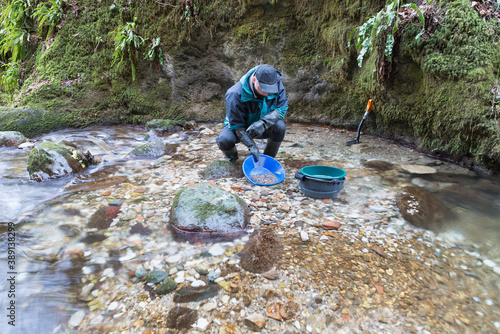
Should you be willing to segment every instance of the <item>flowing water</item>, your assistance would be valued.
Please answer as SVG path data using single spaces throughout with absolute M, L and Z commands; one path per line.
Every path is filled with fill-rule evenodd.
M 191 165 L 191 170 L 202 171 L 211 161 L 222 158 L 215 144 L 215 133 L 202 143 L 196 134 L 176 133 L 167 138 L 154 138 L 171 144 L 183 145 L 183 150 L 172 164 L 172 169 L 155 174 L 154 168 L 170 162 L 168 159 L 127 159 L 127 153 L 144 143 L 145 128 L 120 126 L 119 127 L 97 127 L 83 130 L 63 130 L 36 138 L 37 144 L 40 140 L 71 141 L 104 161 L 82 174 L 38 183 L 30 181 L 26 166 L 29 149 L 0 148 L 0 284 L 2 328 L 1 333 L 58 333 L 68 330 L 67 324 L 76 311 L 88 308 L 86 304 L 77 298 L 78 290 L 74 287 L 82 283 L 82 274 L 111 267 L 118 271 L 127 260 L 129 251 L 124 244 L 118 251 L 92 252 L 80 245 L 92 245 L 92 237 L 99 238 L 98 234 L 84 234 L 85 226 L 97 207 L 95 195 L 87 195 L 85 191 L 73 191 L 69 188 L 114 176 L 128 176 L 128 181 L 136 187 L 155 189 L 155 184 L 147 184 L 142 179 L 142 173 L 153 168 L 153 174 L 163 177 L 162 182 L 168 182 L 171 194 L 183 186 L 178 177 L 182 166 Z M 439 198 L 453 212 L 453 218 L 447 221 L 444 230 L 437 237 L 459 243 L 473 244 L 481 256 L 500 263 L 500 183 L 498 178 L 484 176 L 443 161 L 423 156 L 409 149 L 370 136 L 360 138 L 366 145 L 355 145 L 351 147 L 342 145 L 354 135 L 324 127 L 306 127 L 301 125 L 289 125 L 289 134 L 283 144 L 282 151 L 295 151 L 294 155 L 310 161 L 337 161 L 338 167 L 345 167 L 349 174 L 344 190 L 350 209 L 344 212 L 352 220 L 363 221 L 363 213 L 372 199 L 393 198 L 392 193 L 401 183 L 423 187 Z M 158 210 L 152 207 L 145 208 L 154 224 L 160 224 L 168 214 L 168 205 Z M 298 135 L 304 133 L 327 138 L 326 136 L 336 139 L 334 146 L 326 140 L 319 145 L 316 142 L 302 141 Z M 421 174 L 393 166 L 424 165 L 438 171 L 432 174 Z M 15 230 L 15 247 L 9 259 L 9 232 Z M 293 184 L 294 170 L 288 167 L 287 178 Z M 379 207 L 368 208 L 374 212 L 383 214 L 387 210 Z M 158 190 L 153 198 L 161 204 L 162 192 Z M 73 252 L 84 251 L 83 257 L 70 256 Z M 393 217 L 392 222 L 403 224 L 401 217 Z M 8 318 L 15 302 L 15 318 Z M 382 161 L 390 164 L 370 164 L 366 162 Z M 15 319 L 15 327 L 6 324 Z M 286 159 L 288 152 L 277 158 Z M 197 181 L 196 179 L 182 180 L 182 182 Z

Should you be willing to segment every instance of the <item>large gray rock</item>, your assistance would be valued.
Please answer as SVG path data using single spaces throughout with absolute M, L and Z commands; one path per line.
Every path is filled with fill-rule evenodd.
M 209 183 L 201 183 L 186 187 L 178 191 L 173 201 L 170 216 L 170 225 L 176 237 L 193 242 L 207 242 L 233 239 L 244 234 L 247 228 L 250 219 L 247 205 L 243 199 L 216 186 Z
M 0 147 L 4 147 L 5 146 L 9 147 L 12 146 L 16 146 L 23 143 L 27 140 L 25 136 L 21 133 L 16 131 L 0 131 Z
M 30 152 L 27 163 L 27 168 L 31 179 L 38 182 L 49 179 L 53 179 L 63 177 L 67 175 L 80 172 L 87 168 L 92 164 L 98 163 L 98 160 L 93 157 L 90 152 L 84 153 L 72 147 L 62 144 L 49 141 L 43 141 Z

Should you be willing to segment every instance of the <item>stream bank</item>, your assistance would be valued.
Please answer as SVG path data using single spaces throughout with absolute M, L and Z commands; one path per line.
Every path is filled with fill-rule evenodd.
M 384 58 L 384 46 L 373 42 L 371 53 L 366 55 L 362 68 L 357 65 L 358 53 L 350 33 L 385 6 L 383 1 L 269 0 L 251 0 L 240 2 L 213 0 L 203 2 L 176 0 L 169 7 L 157 2 L 130 2 L 121 0 L 111 4 L 85 0 L 62 5 L 64 21 L 54 27 L 52 38 L 32 34 L 26 46 L 26 58 L 3 78 L 19 84 L 12 94 L 0 95 L 2 105 L 16 106 L 25 110 L 19 116 L 0 111 L 0 130 L 20 131 L 29 137 L 68 127 L 81 128 L 99 124 L 145 124 L 152 119 L 163 118 L 203 121 L 222 121 L 225 115 L 224 94 L 243 74 L 256 65 L 266 63 L 281 71 L 289 102 L 287 121 L 318 124 L 354 129 L 362 118 L 368 98 L 374 99 L 375 107 L 364 127 L 367 133 L 411 143 L 424 152 L 447 155 L 471 165 L 495 171 L 500 170 L 500 99 L 498 77 L 500 54 L 498 9 L 490 2 L 462 0 L 426 3 L 419 5 L 425 16 L 425 35 L 415 38 L 422 28 L 414 9 L 402 8 L 400 29 L 395 33 L 394 54 L 391 60 Z M 121 54 L 115 42 L 132 23 L 135 29 L 130 34 L 137 40 L 147 40 L 133 57 L 122 49 L 122 62 L 114 57 Z M 384 72 L 383 84 L 377 81 L 377 73 Z M 20 13 L 26 17 L 32 7 Z M 154 39 L 158 44 L 151 50 Z M 384 35 L 379 44 L 384 44 Z

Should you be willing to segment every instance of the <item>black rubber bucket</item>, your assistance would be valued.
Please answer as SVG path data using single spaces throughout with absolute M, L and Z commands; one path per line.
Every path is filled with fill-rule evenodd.
M 346 172 L 339 168 L 328 166 L 323 166 L 320 165 L 316 166 L 307 166 L 301 169 L 300 172 L 296 172 L 295 177 L 300 180 L 299 186 L 302 192 L 306 195 L 315 198 L 333 198 L 342 190 L 344 185 Z

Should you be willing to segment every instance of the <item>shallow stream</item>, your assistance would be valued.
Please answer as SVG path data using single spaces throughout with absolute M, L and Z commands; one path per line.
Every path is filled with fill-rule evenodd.
M 128 159 L 127 153 L 144 143 L 145 128 L 139 127 L 99 127 L 88 129 L 59 131 L 36 138 L 36 144 L 42 140 L 73 142 L 104 161 L 83 174 L 38 183 L 30 181 L 26 166 L 29 149 L 0 148 L 0 242 L 1 273 L 0 278 L 2 333 L 62 333 L 75 331 L 81 321 L 75 314 L 86 316 L 89 310 L 88 302 L 82 298 L 82 287 L 113 279 L 115 284 L 128 285 L 128 272 L 144 261 L 154 262 L 158 257 L 171 258 L 180 255 L 187 260 L 214 245 L 193 245 L 174 242 L 166 231 L 170 201 L 177 191 L 190 183 L 203 181 L 202 173 L 214 160 L 223 158 L 215 143 L 218 125 L 205 124 L 206 132 L 177 133 L 159 140 L 178 145 L 177 154 L 156 159 Z M 355 133 L 323 127 L 289 124 L 287 135 L 277 158 L 286 167 L 286 181 L 273 187 L 254 186 L 243 177 L 215 180 L 216 184 L 230 191 L 235 187 L 246 188 L 241 194 L 247 200 L 273 195 L 283 201 L 276 203 L 276 209 L 258 208 L 251 217 L 254 227 L 267 220 L 291 222 L 290 228 L 301 229 L 317 220 L 335 219 L 355 230 L 360 224 L 374 229 L 381 228 L 394 234 L 416 230 L 404 220 L 395 204 L 398 193 L 404 185 L 415 185 L 426 189 L 445 204 L 453 218 L 444 221 L 444 227 L 438 234 L 422 231 L 434 238 L 474 252 L 478 260 L 488 263 L 496 269 L 500 264 L 500 180 L 495 177 L 485 176 L 450 163 L 436 160 L 390 142 L 368 136 L 361 136 L 360 144 L 346 147 L 345 142 L 353 138 Z M 302 165 L 317 162 L 343 168 L 347 173 L 345 188 L 330 204 L 305 197 L 298 189 L 298 181 L 293 177 Z M 89 220 L 102 203 L 119 201 L 124 203 L 110 230 L 100 233 L 86 228 Z M 152 235 L 139 238 L 124 227 L 123 222 L 132 225 L 140 221 L 152 231 Z M 14 267 L 8 268 L 9 222 L 15 224 Z M 13 300 L 15 304 L 15 327 L 8 324 L 9 308 Z M 121 316 L 109 303 L 102 307 L 111 318 Z M 98 181 L 125 175 L 126 181 L 109 184 Z M 492 314 L 499 315 L 498 296 L 492 296 Z M 491 270 L 486 270 L 487 282 L 498 281 L 499 277 Z M 411 166 L 424 166 L 436 171 L 431 173 L 414 170 Z M 247 157 L 246 149 L 239 146 L 241 159 Z M 77 187 L 86 184 L 96 185 L 88 189 Z M 495 318 L 490 321 L 497 324 L 500 319 Z

